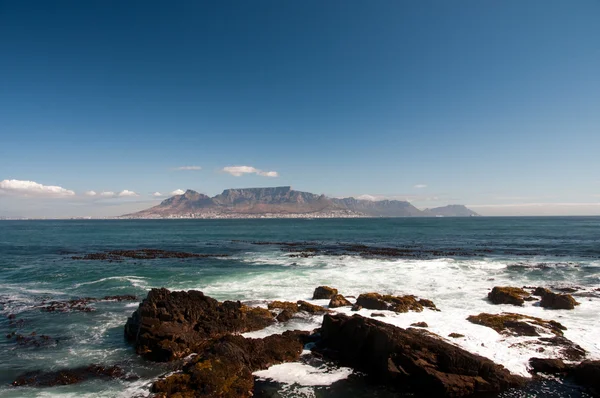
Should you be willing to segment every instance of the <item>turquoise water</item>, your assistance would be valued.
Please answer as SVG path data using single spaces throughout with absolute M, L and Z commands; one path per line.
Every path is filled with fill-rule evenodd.
M 458 344 L 502 363 L 515 372 L 524 372 L 529 351 L 510 351 L 508 342 L 466 322 L 466 315 L 481 312 L 499 312 L 505 308 L 487 303 L 485 296 L 494 285 L 544 285 L 577 286 L 583 293 L 579 301 L 583 303 L 573 311 L 550 311 L 534 306 L 522 309 L 523 313 L 559 320 L 569 328 L 567 336 L 587 350 L 591 359 L 600 355 L 600 348 L 594 337 L 600 300 L 595 292 L 600 286 L 600 217 L 573 217 L 569 218 L 474 218 L 267 220 L 162 220 L 0 221 L 0 331 L 2 337 L 11 333 L 47 335 L 52 338 L 40 346 L 19 344 L 10 338 L 0 340 L 0 396 L 129 396 L 145 392 L 152 379 L 168 369 L 140 360 L 123 340 L 123 326 L 138 304 L 134 301 L 91 303 L 92 312 L 43 312 L 38 308 L 42 301 L 129 294 L 143 298 L 151 287 L 166 287 L 173 290 L 199 289 L 218 299 L 237 299 L 259 305 L 273 299 L 309 299 L 315 287 L 322 284 L 334 285 L 346 296 L 369 291 L 416 294 L 434 300 L 442 312 L 431 320 L 431 330 L 441 335 L 451 328 L 467 331 L 469 339 Z M 120 365 L 138 379 L 127 381 L 89 381 L 79 385 L 41 389 L 13 388 L 8 385 L 18 376 L 29 371 L 68 368 L 92 363 Z M 118 249 L 135 249 L 148 248 L 208 254 L 223 254 L 229 257 L 213 258 L 127 260 L 122 262 L 73 260 L 72 256 Z M 410 256 L 362 256 L 347 250 L 350 244 L 408 249 Z M 305 258 L 292 257 L 275 242 L 305 242 L 319 250 L 316 256 Z M 327 387 L 297 386 L 281 388 L 281 396 L 297 394 L 326 396 Z M 290 328 L 308 329 L 318 326 L 319 318 L 305 318 L 263 333 L 271 333 Z M 390 318 L 390 322 L 403 326 L 414 319 L 435 316 L 423 313 Z M 488 350 L 480 347 L 484 341 Z

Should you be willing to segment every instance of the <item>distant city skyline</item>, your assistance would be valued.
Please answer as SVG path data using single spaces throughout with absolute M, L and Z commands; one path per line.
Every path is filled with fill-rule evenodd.
M 164 4 L 149 2 L 86 2 L 66 1 L 0 2 L 0 189 L 0 217 L 28 217 L 115 216 L 146 208 L 189 188 L 212 196 L 228 188 L 283 186 L 334 197 L 408 200 L 420 209 L 461 203 L 484 215 L 600 215 L 600 23 L 600 2 L 592 0 L 573 2 L 532 0 L 489 3 L 475 1 L 365 2 L 354 1 L 256 2 L 203 3 L 187 1 Z

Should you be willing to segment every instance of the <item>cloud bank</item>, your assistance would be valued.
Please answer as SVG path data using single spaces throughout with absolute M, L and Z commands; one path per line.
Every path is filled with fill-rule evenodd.
M 185 191 L 181 189 L 177 189 L 177 190 L 171 192 L 170 195 L 181 195 L 185 193 Z
M 232 175 L 238 177 L 248 174 L 254 174 L 266 177 L 277 177 L 280 175 L 275 171 L 263 171 L 254 167 L 250 166 L 227 166 L 221 170 Z
M 75 195 L 75 192 L 59 186 L 47 186 L 33 181 L 13 180 L 2 180 L 0 183 L 0 193 L 3 193 L 21 196 L 50 197 L 71 197 Z

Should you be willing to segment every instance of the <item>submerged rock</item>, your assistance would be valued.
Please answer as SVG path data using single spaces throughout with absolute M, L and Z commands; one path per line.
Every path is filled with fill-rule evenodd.
M 543 319 L 515 313 L 508 313 L 496 314 L 480 313 L 482 314 L 470 316 L 466 319 L 472 323 L 492 328 L 499 333 L 520 336 L 539 336 L 539 329 L 559 336 L 563 336 L 563 330 L 567 329 L 561 324 L 552 320 L 548 321 Z
M 325 315 L 321 332 L 323 340 L 320 344 L 320 351 L 343 364 L 367 373 L 378 381 L 386 383 L 400 390 L 435 396 L 463 396 L 480 392 L 492 392 L 522 385 L 525 381 L 521 377 L 510 374 L 505 368 L 483 357 L 470 353 L 418 329 L 403 329 L 375 320 L 355 315 L 351 317 L 341 314 L 336 315 Z
M 494 304 L 509 304 L 517 306 L 522 306 L 526 298 L 527 298 L 531 295 L 524 290 L 520 288 L 512 287 L 494 287 L 488 295 L 488 300 Z
M 429 327 L 427 323 L 425 322 L 415 322 L 417 323 L 412 323 L 410 326 L 414 327 L 427 328 Z
M 90 366 L 71 369 L 67 369 L 56 371 L 46 372 L 42 371 L 30 372 L 18 377 L 12 384 L 15 387 L 25 386 L 46 387 L 75 384 L 93 378 L 103 378 L 107 379 L 116 378 L 123 378 L 126 374 L 119 366 L 113 366 L 109 367 L 98 365 L 90 365 Z
M 352 306 L 352 303 L 345 298 L 344 296 L 340 294 L 335 294 L 331 299 L 328 306 L 330 308 L 337 308 L 347 306 Z
M 448 337 L 455 338 L 461 338 L 466 337 L 462 334 L 461 334 L 453 332 L 448 335 Z
M 328 286 L 320 286 L 315 289 L 312 300 L 321 299 L 330 299 L 336 295 L 338 294 L 338 290 L 334 288 L 332 288 Z
M 213 341 L 208 345 L 184 367 L 180 373 L 176 373 L 159 380 L 153 384 L 152 391 L 164 397 L 207 397 L 240 398 L 251 397 L 254 384 L 253 371 L 264 369 L 279 363 L 298 360 L 303 349 L 302 340 L 309 332 L 287 331 L 280 335 L 272 335 L 262 339 L 251 339 L 236 335 L 229 335 Z
M 137 353 L 152 361 L 170 361 L 182 358 L 192 353 L 200 352 L 209 341 L 233 333 L 241 333 L 263 329 L 276 321 L 268 309 L 250 307 L 243 305 L 239 302 L 226 301 L 221 303 L 199 291 L 175 292 L 162 288 L 151 290 L 146 298 L 128 320 L 125 326 L 125 337 L 134 344 Z
M 417 300 L 415 296 L 409 295 L 402 296 L 384 295 L 377 293 L 365 293 L 360 295 L 357 299 L 355 306 L 375 310 L 388 310 L 402 313 L 410 311 L 423 312 L 424 306 L 437 311 L 436 305 L 431 300 L 421 299 Z

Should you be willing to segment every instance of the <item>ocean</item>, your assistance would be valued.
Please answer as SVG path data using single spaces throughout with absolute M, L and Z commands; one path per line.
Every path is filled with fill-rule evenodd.
M 348 297 L 367 292 L 415 295 L 432 300 L 441 311 L 390 313 L 380 320 L 402 327 L 424 320 L 429 326 L 428 330 L 441 336 L 459 332 L 466 337 L 448 340 L 471 352 L 486 356 L 517 374 L 528 376 L 528 358 L 554 356 L 552 346 L 541 352 L 538 347 L 523 344 L 529 337 L 506 337 L 486 327 L 470 323 L 465 318 L 482 313 L 517 312 L 559 322 L 566 326 L 565 337 L 584 348 L 589 359 L 600 359 L 599 321 L 600 299 L 600 217 L 543 217 L 497 218 L 475 217 L 467 218 L 203 220 L 114 220 L 0 221 L 0 397 L 121 397 L 146 396 L 153 379 L 168 371 L 168 366 L 141 360 L 123 338 L 123 325 L 151 287 L 165 287 L 172 290 L 197 289 L 219 300 L 238 300 L 260 306 L 271 300 L 310 300 L 315 287 L 328 284 Z M 308 361 L 280 365 L 258 373 L 260 387 L 270 397 L 299 397 L 388 396 L 365 383 L 352 370 Z M 523 307 L 490 304 L 485 297 L 493 286 L 531 286 L 576 287 L 575 298 L 581 303 L 573 310 L 549 310 L 529 302 Z M 9 384 L 23 373 L 71 368 L 92 364 L 119 365 L 132 377 L 118 380 L 91 380 L 75 385 L 43 388 L 13 387 Z M 226 256 L 221 257 L 134 259 L 111 261 L 80 259 L 86 254 L 115 250 L 146 248 Z M 586 396 L 578 387 L 552 379 L 531 384 L 527 389 L 504 392 L 502 397 L 547 396 L 565 397 Z M 138 301 L 96 301 L 89 304 L 91 311 L 41 311 L 45 303 L 84 297 L 99 297 L 136 294 Z M 245 336 L 260 337 L 290 329 L 311 330 L 319 326 L 322 316 L 304 316 Z M 33 339 L 18 341 L 12 332 L 26 336 L 36 333 Z M 328 300 L 312 300 L 315 304 L 326 305 Z M 358 314 L 369 316 L 374 311 L 362 310 Z M 398 251 L 376 251 L 382 248 L 394 248 Z M 339 311 L 351 314 L 349 307 Z

